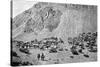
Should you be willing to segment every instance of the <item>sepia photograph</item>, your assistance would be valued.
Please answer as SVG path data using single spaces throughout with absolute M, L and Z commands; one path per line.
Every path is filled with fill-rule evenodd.
M 48 2 L 35 1 L 17 0 L 12 0 L 10 4 L 11 4 L 11 23 L 10 21 L 11 27 L 11 42 L 10 61 L 10 65 L 13 66 L 32 66 L 41 65 L 60 64 L 74 63 L 85 62 L 95 62 L 98 60 L 97 55 L 98 50 L 97 45 L 98 30 L 97 27 L 97 10 L 98 6 L 96 5 L 90 5 L 78 4 L 66 3 Z

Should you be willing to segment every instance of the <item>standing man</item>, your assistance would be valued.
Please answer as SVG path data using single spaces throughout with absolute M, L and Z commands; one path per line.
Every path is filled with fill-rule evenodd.
M 43 62 L 45 57 L 43 53 L 42 52 L 41 59 Z
M 40 54 L 37 54 L 37 57 L 39 61 L 40 59 Z

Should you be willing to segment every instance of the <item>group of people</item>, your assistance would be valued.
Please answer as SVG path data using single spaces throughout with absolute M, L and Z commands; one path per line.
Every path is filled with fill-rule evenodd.
M 45 38 L 40 41 L 39 41 L 36 39 L 35 39 L 31 41 L 26 42 L 14 40 L 14 41 L 11 42 L 16 43 L 16 45 L 19 49 L 21 52 L 27 53 L 30 54 L 28 52 L 30 51 L 27 49 L 35 49 L 44 50 L 48 50 L 49 48 L 50 52 L 56 52 L 56 50 L 58 46 L 58 44 L 61 44 L 65 42 L 60 38 L 56 37 L 48 37 L 50 38 Z
M 93 53 L 97 52 L 97 32 L 91 33 L 93 32 L 89 32 L 87 33 L 82 33 L 77 36 L 78 37 L 72 37 L 74 38 L 70 37 L 68 38 L 68 42 L 72 47 L 70 49 L 73 55 L 77 55 L 82 54 L 86 57 L 90 57 L 89 56 L 85 54 L 84 50 L 87 50 L 89 52 L 93 52 Z
M 45 60 L 45 56 L 44 53 L 40 54 L 41 53 L 37 54 L 37 59 L 43 61 Z
M 87 49 L 89 52 L 97 52 L 97 32 L 92 33 L 90 32 L 86 33 L 82 33 L 77 36 L 78 37 L 72 37 L 74 38 L 70 37 L 68 39 L 68 43 L 73 47 L 70 48 L 71 52 L 75 55 L 79 55 L 79 53 L 83 54 L 83 50 Z M 18 47 L 19 47 L 21 51 L 28 51 L 28 49 L 32 48 L 33 49 L 48 50 L 48 48 L 50 53 L 51 53 L 55 52 L 53 53 L 57 52 L 57 48 L 59 47 L 58 44 L 64 44 L 64 42 L 61 38 L 55 37 L 48 37 L 50 38 L 45 38 L 40 41 L 39 41 L 36 39 L 29 42 L 25 42 L 25 43 L 22 41 L 14 41 L 12 42 L 16 42 Z

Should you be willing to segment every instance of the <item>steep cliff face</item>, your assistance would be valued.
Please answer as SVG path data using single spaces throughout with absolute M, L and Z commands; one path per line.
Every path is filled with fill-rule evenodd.
M 53 5 L 48 4 L 50 5 L 38 3 L 38 5 L 41 5 L 41 8 L 37 7 L 36 4 L 31 8 L 25 11 L 21 14 L 17 16 L 13 19 L 13 34 L 15 31 L 15 36 L 13 37 L 17 37 L 17 35 L 19 35 L 18 36 L 22 35 L 29 35 L 33 33 L 34 35 L 31 36 L 38 36 L 40 32 L 41 34 L 43 31 L 44 30 L 48 30 L 48 32 L 53 33 L 53 32 L 59 25 L 61 21 L 61 17 L 63 14 L 60 9 L 56 9 L 58 8 L 52 4 Z M 25 27 L 20 31 L 18 31 L 18 33 L 21 32 L 19 33 L 21 34 L 17 34 L 17 32 L 17 30 L 20 28 L 18 27 L 22 27 L 23 26 Z M 28 38 L 26 36 L 24 37 Z
M 79 33 L 86 32 L 90 32 L 88 31 L 92 32 L 96 32 L 97 30 L 97 11 L 95 10 L 97 10 L 96 6 L 92 7 L 94 6 L 87 6 L 83 7 L 81 4 L 81 6 L 77 5 L 73 6 L 71 6 L 69 7 L 71 8 L 67 7 L 65 13 L 64 11 L 63 15 L 61 19 L 61 23 L 56 32 L 54 32 L 58 34 L 57 35 L 63 38 L 64 38 L 65 41 L 67 37 L 68 39 L 68 36 L 73 36 L 73 37 L 78 35 Z M 77 7 L 76 9 L 74 8 Z
M 83 18 L 83 23 L 84 21 L 83 27 L 83 31 L 86 32 L 90 31 L 91 32 L 96 32 L 97 30 L 97 6 L 91 6 L 89 10 L 88 8 L 87 12 L 86 10 L 85 13 L 82 18 Z
M 13 27 L 15 34 L 15 36 L 14 37 L 18 39 L 23 39 L 28 40 L 32 39 L 36 37 L 39 39 L 40 38 L 38 37 L 43 38 L 50 36 L 56 36 L 64 38 L 66 40 L 67 37 L 69 36 L 73 36 L 73 37 L 78 35 L 79 33 L 84 32 L 92 31 L 92 32 L 96 30 L 97 29 L 96 22 L 97 22 L 96 19 L 97 18 L 96 15 L 96 8 L 95 8 L 96 6 L 92 7 L 94 6 L 76 5 L 72 5 L 68 4 L 70 5 L 61 4 L 45 3 L 38 3 L 36 4 L 31 8 L 25 11 L 19 15 L 14 18 L 13 21 Z M 17 31 L 21 33 L 18 34 L 16 33 Z M 21 27 L 21 32 L 17 29 L 20 29 Z

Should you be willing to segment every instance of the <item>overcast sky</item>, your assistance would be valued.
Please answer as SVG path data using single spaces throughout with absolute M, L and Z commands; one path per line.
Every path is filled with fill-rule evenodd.
M 13 17 L 14 17 L 27 9 L 33 6 L 36 2 L 34 1 L 21 0 L 12 0 L 13 2 Z

